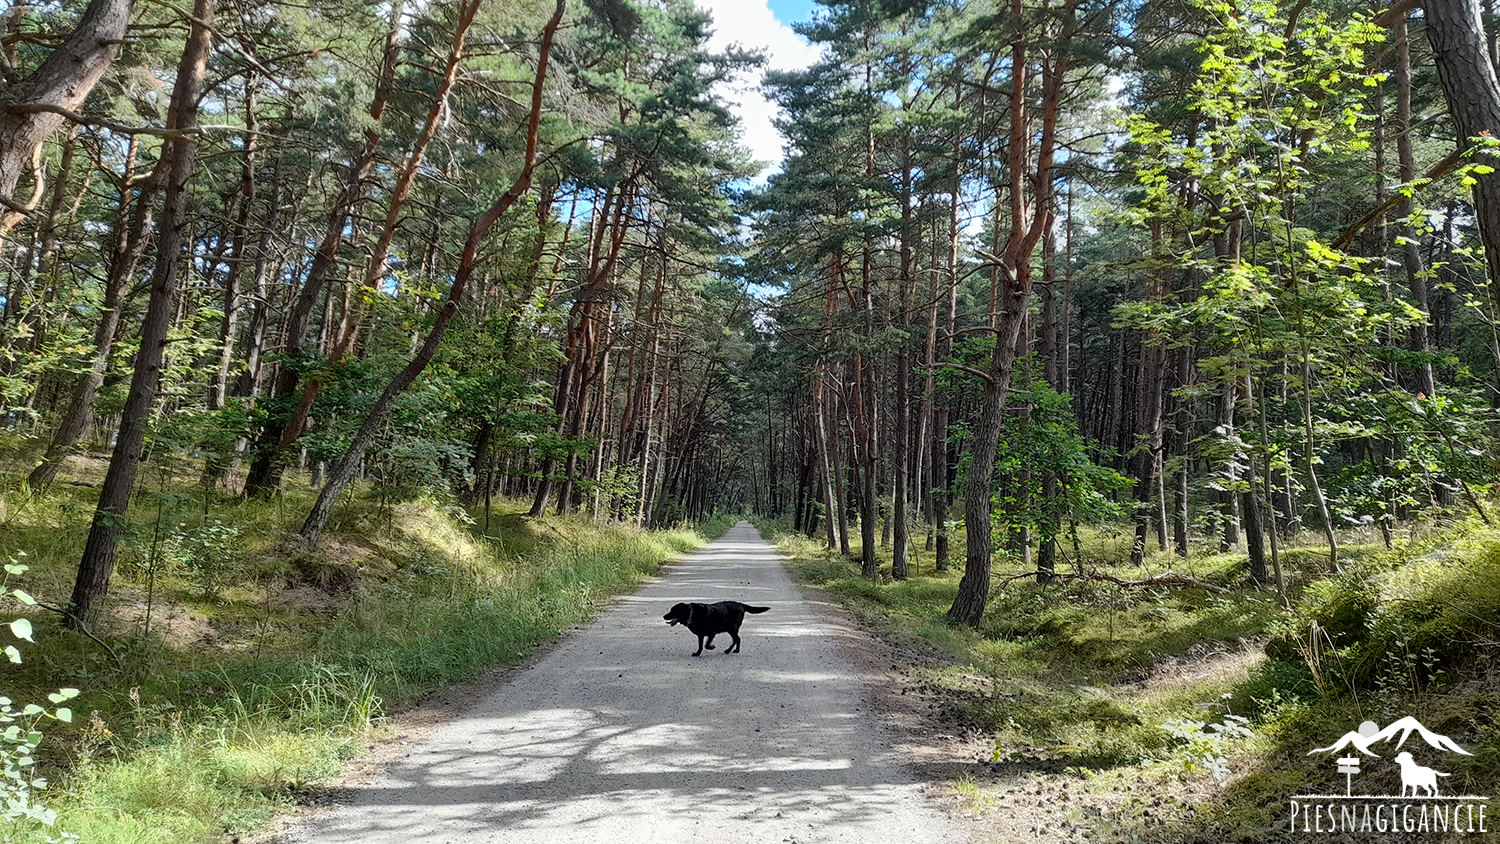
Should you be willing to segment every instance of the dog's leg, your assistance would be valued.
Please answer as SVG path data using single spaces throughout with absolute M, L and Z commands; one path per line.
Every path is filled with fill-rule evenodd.
M 717 633 L 712 633 L 708 635 L 706 645 L 703 646 L 710 650 L 714 650 L 715 648 L 713 640 Z
M 735 631 L 730 631 L 730 634 L 733 640 L 733 643 L 730 648 L 725 651 L 726 654 L 731 653 L 739 653 L 741 641 L 740 638 Z
M 698 650 L 691 655 L 695 657 L 700 656 L 703 650 L 704 646 L 704 637 L 700 635 L 698 638 Z

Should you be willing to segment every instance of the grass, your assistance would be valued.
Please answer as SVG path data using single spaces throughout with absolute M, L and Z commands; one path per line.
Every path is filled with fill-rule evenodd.
M 574 517 L 528 519 L 522 502 L 502 502 L 484 530 L 484 514 L 421 493 L 361 492 L 340 504 L 318 551 L 288 551 L 283 543 L 311 499 L 298 491 L 272 502 L 209 499 L 168 479 L 137 498 L 100 634 L 114 653 L 33 609 L 38 644 L 24 648 L 25 663 L 7 669 L 5 694 L 24 703 L 65 685 L 81 689 L 73 724 L 47 723 L 40 758 L 54 784 L 38 796 L 59 813 L 54 828 L 8 824 L 6 839 L 30 843 L 69 832 L 88 842 L 208 842 L 252 831 L 329 779 L 373 740 L 393 729 L 391 716 L 441 690 L 515 661 L 655 573 L 663 562 L 723 532 L 727 517 L 693 529 L 647 531 Z M 87 524 L 90 489 L 61 483 L 47 496 L 31 497 L 19 485 L 0 492 L 0 533 L 4 547 L 31 567 L 17 584 L 47 603 L 65 604 Z
M 1074 830 L 1088 829 L 1093 841 L 1185 842 L 1279 840 L 1288 797 L 1328 778 L 1326 759 L 1307 755 L 1370 717 L 1382 725 L 1414 713 L 1430 728 L 1454 737 L 1476 755 L 1441 759 L 1451 793 L 1500 793 L 1499 672 L 1489 656 L 1500 620 L 1500 532 L 1474 525 L 1425 532 L 1392 552 L 1352 542 L 1343 549 L 1344 574 L 1328 575 L 1326 553 L 1313 545 L 1292 547 L 1282 558 L 1292 587 L 1288 609 L 1274 592 L 1247 584 L 1244 555 L 1196 553 L 1186 559 L 1152 554 L 1144 570 L 1128 567 L 1129 539 L 1109 528 L 1082 533 L 1078 557 L 1086 570 L 1132 581 L 1170 569 L 1223 589 L 1126 587 L 1082 577 L 1048 585 L 1018 577 L 1019 562 L 998 554 L 989 606 L 978 630 L 949 624 L 945 615 L 957 590 L 960 571 L 937 572 L 920 549 L 909 581 L 892 582 L 887 564 L 878 583 L 861 578 L 857 564 L 780 525 L 761 523 L 791 560 L 793 574 L 828 591 L 888 638 L 925 644 L 938 655 L 913 668 L 914 685 L 934 698 L 944 717 L 990 753 L 992 763 L 956 773 L 953 788 L 964 804 L 984 813 L 1003 812 L 1004 797 L 1024 786 L 1057 799 L 1084 793 L 1091 804 L 1067 814 Z M 1365 786 L 1395 792 L 1394 773 L 1371 768 Z M 953 563 L 962 568 L 962 536 L 958 536 Z M 1323 637 L 1322 648 L 1309 647 L 1310 630 Z M 1077 571 L 1072 553 L 1060 570 Z

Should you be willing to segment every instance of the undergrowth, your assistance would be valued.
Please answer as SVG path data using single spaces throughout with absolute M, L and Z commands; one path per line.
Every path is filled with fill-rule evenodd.
M 861 577 L 857 563 L 782 525 L 764 522 L 800 579 L 826 589 L 890 639 L 935 649 L 939 657 L 918 660 L 913 685 L 932 696 L 938 711 L 975 741 L 992 747 L 990 762 L 962 775 L 974 788 L 1010 790 L 1019 782 L 1071 782 L 1097 800 L 1092 813 L 1074 812 L 1069 820 L 1100 841 L 1180 842 L 1290 839 L 1285 822 L 1289 795 L 1333 787 L 1331 761 L 1308 751 L 1331 744 L 1366 719 L 1383 726 L 1409 714 L 1473 752 L 1428 762 L 1449 773 L 1444 792 L 1493 795 L 1500 791 L 1500 667 L 1493 658 L 1500 631 L 1500 531 L 1474 524 L 1421 533 L 1393 551 L 1353 543 L 1343 551 L 1344 572 L 1327 574 L 1326 548 L 1294 547 L 1282 557 L 1292 589 L 1288 609 L 1273 591 L 1246 583 L 1244 554 L 1152 555 L 1144 569 L 1131 569 L 1120 531 L 1088 531 L 1063 574 L 1100 573 L 1128 582 L 1173 569 L 1215 588 L 1126 587 L 1080 576 L 1044 585 L 1024 576 L 1018 561 L 999 553 L 988 610 L 978 631 L 948 623 L 947 616 L 963 566 L 962 536 L 956 537 L 952 571 L 935 572 L 931 554 L 917 547 L 910 580 L 872 582 Z M 1393 794 L 1400 785 L 1393 763 L 1366 765 L 1366 787 Z
M 89 842 L 206 842 L 250 832 L 336 774 L 349 759 L 387 730 L 390 716 L 442 689 L 511 663 L 656 572 L 661 563 L 721 533 L 732 521 L 722 517 L 697 529 L 653 531 L 593 523 L 585 517 L 528 519 L 521 502 L 505 502 L 488 517 L 452 502 L 386 490 L 349 497 L 338 509 L 318 551 L 288 551 L 282 544 L 307 503 L 297 493 L 271 502 L 207 499 L 168 490 L 138 500 L 99 634 L 105 645 L 46 620 L 23 665 L 8 669 L 6 694 L 18 698 L 62 685 L 80 688 L 73 726 L 50 729 L 42 746 L 42 764 L 54 781 L 42 798 L 59 813 L 55 828 L 8 826 L 8 841 L 41 841 L 65 831 Z M 63 486 L 60 492 L 35 498 L 16 488 L 0 495 L 0 523 L 7 548 L 26 551 L 32 570 L 28 585 L 45 603 L 65 604 L 86 523 L 85 491 Z

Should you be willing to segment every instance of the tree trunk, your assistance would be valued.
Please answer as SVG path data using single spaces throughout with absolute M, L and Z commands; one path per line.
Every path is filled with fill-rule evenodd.
M 891 451 L 894 473 L 893 482 L 892 521 L 893 525 L 892 578 L 905 581 L 908 576 L 909 529 L 908 498 L 910 486 L 910 450 L 909 343 L 903 339 L 896 355 L 894 408 Z M 908 326 L 913 287 L 912 220 L 913 169 L 910 132 L 902 131 L 902 173 L 900 251 L 901 270 L 899 311 L 896 322 L 904 330 Z
M 1261 517 L 1261 511 L 1256 497 L 1255 486 L 1255 472 L 1252 464 L 1247 468 L 1245 480 L 1251 487 L 1241 494 L 1241 512 L 1244 522 L 1250 579 L 1257 584 L 1263 584 L 1269 581 L 1269 574 L 1265 544 L 1265 532 Z
M 975 430 L 965 509 L 967 539 L 966 568 L 948 616 L 952 621 L 977 628 L 988 602 L 993 544 L 991 524 L 991 493 L 1001 422 L 1021 331 L 1025 323 L 1032 291 L 1031 259 L 1051 218 L 1053 166 L 1057 126 L 1069 53 L 1064 48 L 1043 58 L 1037 106 L 1029 106 L 1030 44 L 1018 29 L 1010 45 L 1009 142 L 1007 148 L 1008 194 L 1010 234 L 996 263 L 1002 271 L 1002 281 L 991 302 L 992 311 L 997 313 L 995 345 L 986 376 L 978 423 Z M 1063 44 L 1071 40 L 1076 1 L 1068 0 L 1055 35 Z M 1024 10 L 1022 0 L 1011 0 L 1010 9 L 1014 18 L 1020 20 Z
M 1190 397 L 1177 400 L 1174 446 L 1179 461 L 1175 475 L 1175 500 L 1173 524 L 1173 542 L 1176 554 L 1184 558 L 1188 555 L 1189 509 L 1189 475 L 1192 464 L 1189 451 L 1193 440 L 1193 415 L 1191 411 L 1193 401 Z M 1178 348 L 1178 363 L 1177 382 L 1180 387 L 1189 387 L 1192 383 L 1192 346 Z
M 76 447 L 93 423 L 96 396 L 107 370 L 121 315 L 125 295 L 148 243 L 153 220 L 155 195 L 166 172 L 166 159 L 162 159 L 141 185 L 139 196 L 134 193 L 137 181 L 133 170 L 138 144 L 132 139 L 121 181 L 120 201 L 99 321 L 94 328 L 95 353 L 89 369 L 78 376 L 68 405 L 60 420 L 44 457 L 28 476 L 28 487 L 36 493 L 50 486 L 65 458 L 75 452 Z
M 544 84 L 553 40 L 564 13 L 566 0 L 557 0 L 554 12 L 543 30 L 534 80 L 522 171 L 507 192 L 470 226 L 456 273 L 445 301 L 417 354 L 383 391 L 345 453 L 330 470 L 328 479 L 299 533 L 308 546 L 315 545 L 343 488 L 352 480 L 366 452 L 387 420 L 396 400 L 422 373 L 435 354 L 459 305 L 478 258 L 479 245 L 490 229 L 530 187 L 535 169 Z
M 1469 150 L 1475 137 L 1500 138 L 1500 87 L 1491 58 L 1477 0 L 1423 0 L 1424 20 L 1445 98 L 1456 129 L 1460 148 Z M 1476 220 L 1484 248 L 1491 285 L 1500 284 L 1500 168 L 1486 174 L 1474 174 L 1473 194 Z M 1494 168 L 1496 155 L 1492 148 L 1481 151 L 1477 160 Z
M 229 393 L 229 376 L 233 364 L 240 309 L 240 280 L 244 273 L 246 242 L 251 238 L 250 225 L 257 196 L 257 157 L 259 138 L 256 110 L 255 82 L 252 74 L 246 81 L 245 113 L 247 132 L 241 166 L 240 198 L 225 284 L 224 299 L 224 316 L 221 326 L 220 353 L 216 368 L 217 373 L 209 393 L 209 410 L 219 410 L 225 408 Z
M 836 515 L 834 497 L 835 475 L 834 442 L 827 417 L 825 380 L 820 372 L 814 386 L 814 423 L 816 431 L 818 471 L 823 503 L 823 515 L 826 538 L 826 549 L 832 551 L 838 546 L 835 530 Z
M 177 72 L 167 127 L 181 134 L 166 141 L 161 159 L 167 163 L 165 199 L 155 267 L 150 282 L 150 295 L 129 391 L 121 416 L 119 432 L 80 564 L 69 608 L 73 623 L 92 627 L 100 612 L 102 599 L 107 595 L 115 560 L 117 540 L 124 531 L 126 515 L 161 375 L 182 261 L 190 181 L 196 158 L 195 130 L 211 43 L 214 12 L 214 0 L 195 0 L 193 20 Z
M 1135 536 L 1132 548 L 1131 563 L 1134 567 L 1143 565 L 1147 538 L 1152 522 L 1156 522 L 1160 539 L 1162 527 L 1159 509 L 1155 505 L 1159 491 L 1159 471 L 1162 445 L 1163 351 L 1158 342 L 1144 337 L 1141 347 L 1141 377 L 1139 387 L 1142 394 L 1138 403 L 1137 429 L 1140 438 L 1134 450 L 1133 462 L 1136 481 Z
M 74 30 L 29 77 L 5 88 L 0 103 L 0 237 L 25 216 L 11 200 L 21 176 L 29 169 L 40 146 L 66 120 L 65 113 L 80 109 L 99 80 L 111 65 L 124 42 L 134 0 L 91 0 Z

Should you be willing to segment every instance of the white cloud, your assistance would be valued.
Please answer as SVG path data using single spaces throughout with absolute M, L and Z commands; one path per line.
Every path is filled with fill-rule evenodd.
M 709 49 L 720 50 L 733 44 L 766 52 L 768 69 L 788 70 L 808 67 L 819 58 L 820 50 L 807 44 L 788 26 L 777 19 L 764 0 L 695 0 L 696 6 L 714 15 L 713 34 L 709 41 Z M 771 123 L 780 110 L 759 91 L 759 74 L 743 75 L 736 85 L 723 87 L 719 93 L 732 104 L 743 125 L 742 142 L 751 149 L 754 159 L 769 163 L 772 168 L 779 167 L 784 139 Z

